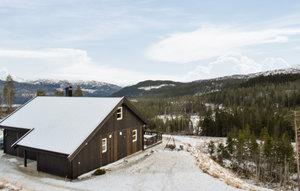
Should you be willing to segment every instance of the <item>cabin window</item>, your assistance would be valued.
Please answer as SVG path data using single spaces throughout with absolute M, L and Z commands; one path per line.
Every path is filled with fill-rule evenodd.
M 103 138 L 105 139 L 102 139 L 102 144 L 101 142 L 102 146 L 101 149 L 102 149 L 102 153 L 105 153 L 107 150 L 107 138 Z
M 136 129 L 132 131 L 132 142 L 136 142 L 137 140 L 137 130 Z
M 122 107 L 118 107 L 117 112 L 117 120 L 122 120 L 123 118 L 123 108 Z

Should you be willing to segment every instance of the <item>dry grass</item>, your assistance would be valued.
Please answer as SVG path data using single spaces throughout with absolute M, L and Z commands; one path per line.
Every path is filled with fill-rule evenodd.
M 239 189 L 246 190 L 256 191 L 257 190 L 261 190 L 261 189 L 246 183 L 236 176 L 235 174 L 221 166 L 210 158 L 207 154 L 203 153 L 203 148 L 200 147 L 198 148 L 191 147 L 191 145 L 187 145 L 187 151 L 189 152 L 196 157 L 197 164 L 199 167 L 203 172 L 208 174 L 215 178 L 219 179 L 223 181 L 228 185 Z

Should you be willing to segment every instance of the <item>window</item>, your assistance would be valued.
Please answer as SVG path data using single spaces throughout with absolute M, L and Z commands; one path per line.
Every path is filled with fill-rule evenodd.
M 122 120 L 123 116 L 123 108 L 122 107 L 118 107 L 117 112 L 117 120 Z
M 102 150 L 102 153 L 105 153 L 107 150 L 107 138 L 103 138 L 105 139 L 102 139 L 102 148 L 101 146 Z
M 137 140 L 137 130 L 136 129 L 132 131 L 132 142 L 136 142 Z

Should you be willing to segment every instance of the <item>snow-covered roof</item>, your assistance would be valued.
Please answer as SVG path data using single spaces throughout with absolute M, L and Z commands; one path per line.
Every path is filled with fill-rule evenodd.
M 76 97 L 37 97 L 25 105 L 10 116 L 2 121 L 0 125 L 4 126 L 29 129 L 33 130 L 23 137 L 17 144 L 17 145 L 55 152 L 66 154 L 72 154 L 117 105 L 123 98 L 98 98 Z

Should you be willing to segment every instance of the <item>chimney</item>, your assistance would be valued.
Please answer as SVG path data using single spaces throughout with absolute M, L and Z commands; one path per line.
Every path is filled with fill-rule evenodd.
M 71 85 L 70 85 L 66 87 L 65 90 L 65 96 L 68 97 L 72 97 L 72 92 L 73 94 L 72 87 Z

